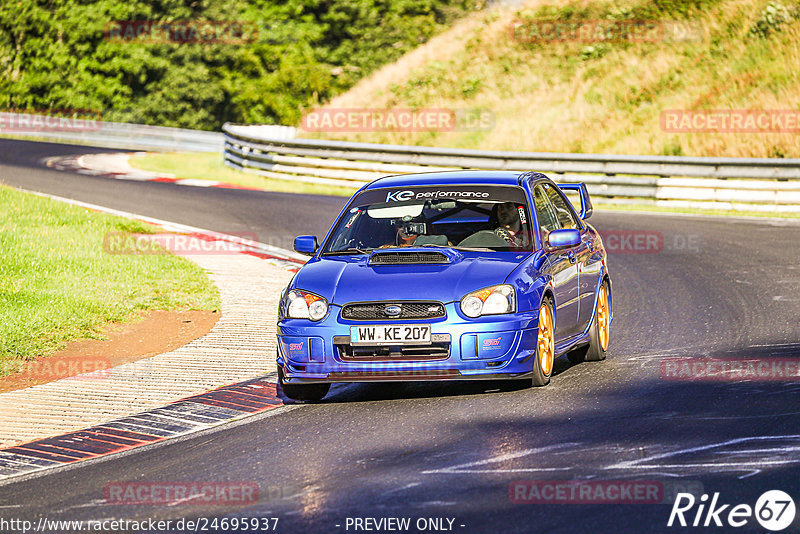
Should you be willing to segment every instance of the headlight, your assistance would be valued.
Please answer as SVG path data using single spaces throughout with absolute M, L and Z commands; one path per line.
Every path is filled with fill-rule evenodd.
M 515 291 L 512 285 L 503 284 L 503 285 L 492 286 L 481 290 L 470 293 L 462 298 L 461 303 L 461 310 L 466 316 L 474 318 L 483 315 L 492 315 L 510 313 L 514 313 L 516 309 Z
M 297 319 L 309 319 L 313 321 L 318 321 L 324 318 L 328 311 L 328 303 L 324 298 L 314 294 L 298 290 L 290 290 L 285 294 L 283 305 L 284 314 L 286 318 Z

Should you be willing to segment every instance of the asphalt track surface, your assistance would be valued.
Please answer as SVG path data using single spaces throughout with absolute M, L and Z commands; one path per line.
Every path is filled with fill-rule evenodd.
M 784 222 L 599 212 L 590 221 L 602 232 L 619 240 L 636 233 L 662 236 L 659 248 L 609 254 L 615 310 L 610 353 L 606 362 L 574 364 L 558 359 L 550 386 L 530 389 L 481 382 L 354 385 L 335 389 L 323 403 L 292 405 L 205 433 L 0 485 L 0 519 L 182 519 L 205 517 L 278 517 L 277 532 L 357 532 L 353 518 L 411 518 L 411 533 L 418 518 L 450 518 L 455 532 L 624 532 L 703 531 L 699 528 L 666 527 L 673 501 L 666 504 L 523 504 L 511 502 L 510 484 L 531 480 L 655 481 L 671 488 L 702 486 L 706 494 L 720 493 L 719 503 L 753 505 L 764 491 L 779 488 L 800 502 L 800 380 L 763 380 L 698 381 L 667 379 L 663 366 L 668 358 L 756 358 L 771 361 L 800 357 L 800 225 Z M 53 171 L 40 166 L 43 157 L 109 150 L 4 140 L 0 142 L 0 182 L 218 231 L 258 233 L 260 240 L 285 247 L 296 233 L 323 233 L 344 202 L 343 198 L 187 187 L 151 182 L 129 182 Z M 105 502 L 104 486 L 121 481 L 172 483 L 198 481 L 256 482 L 260 488 L 260 502 L 238 505 L 122 505 Z M 739 532 L 764 531 L 752 517 Z M 697 510 L 696 504 L 685 516 L 691 524 Z M 784 532 L 798 532 L 799 518 Z M 707 530 L 718 532 L 734 530 L 727 525 Z

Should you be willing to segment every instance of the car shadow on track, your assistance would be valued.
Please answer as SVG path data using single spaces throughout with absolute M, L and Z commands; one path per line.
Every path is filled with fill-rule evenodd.
M 463 380 L 461 381 L 423 381 L 401 382 L 343 383 L 333 385 L 330 392 L 323 400 L 315 404 L 385 401 L 390 400 L 466 396 L 492 394 L 524 390 L 531 387 L 529 380 Z M 557 376 L 575 365 L 570 363 L 564 355 L 555 360 L 552 376 L 553 380 L 557 380 Z M 290 399 L 285 396 L 279 386 L 278 393 L 284 404 L 288 405 L 309 403 Z

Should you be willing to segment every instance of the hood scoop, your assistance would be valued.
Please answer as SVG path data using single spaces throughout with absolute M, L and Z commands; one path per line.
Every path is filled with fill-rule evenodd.
M 448 264 L 457 258 L 451 258 L 448 254 L 439 251 L 421 250 L 417 249 L 415 250 L 407 250 L 401 251 L 397 250 L 377 251 L 373 252 L 369 258 L 368 265 L 401 265 L 424 264 Z

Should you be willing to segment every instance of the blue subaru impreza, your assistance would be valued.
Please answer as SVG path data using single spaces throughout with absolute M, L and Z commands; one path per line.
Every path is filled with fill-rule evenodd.
M 294 250 L 312 256 L 283 291 L 279 307 L 277 367 L 282 390 L 288 398 L 317 401 L 326 395 L 332 382 L 493 379 L 521 379 L 538 386 L 549 384 L 556 357 L 566 353 L 572 362 L 605 359 L 612 316 L 611 285 L 601 236 L 586 222 L 593 210 L 584 184 L 556 184 L 543 174 L 531 172 L 454 171 L 384 177 L 361 188 L 347 203 L 320 246 L 315 236 L 297 236 Z M 563 192 L 568 191 L 580 198 L 580 214 Z

